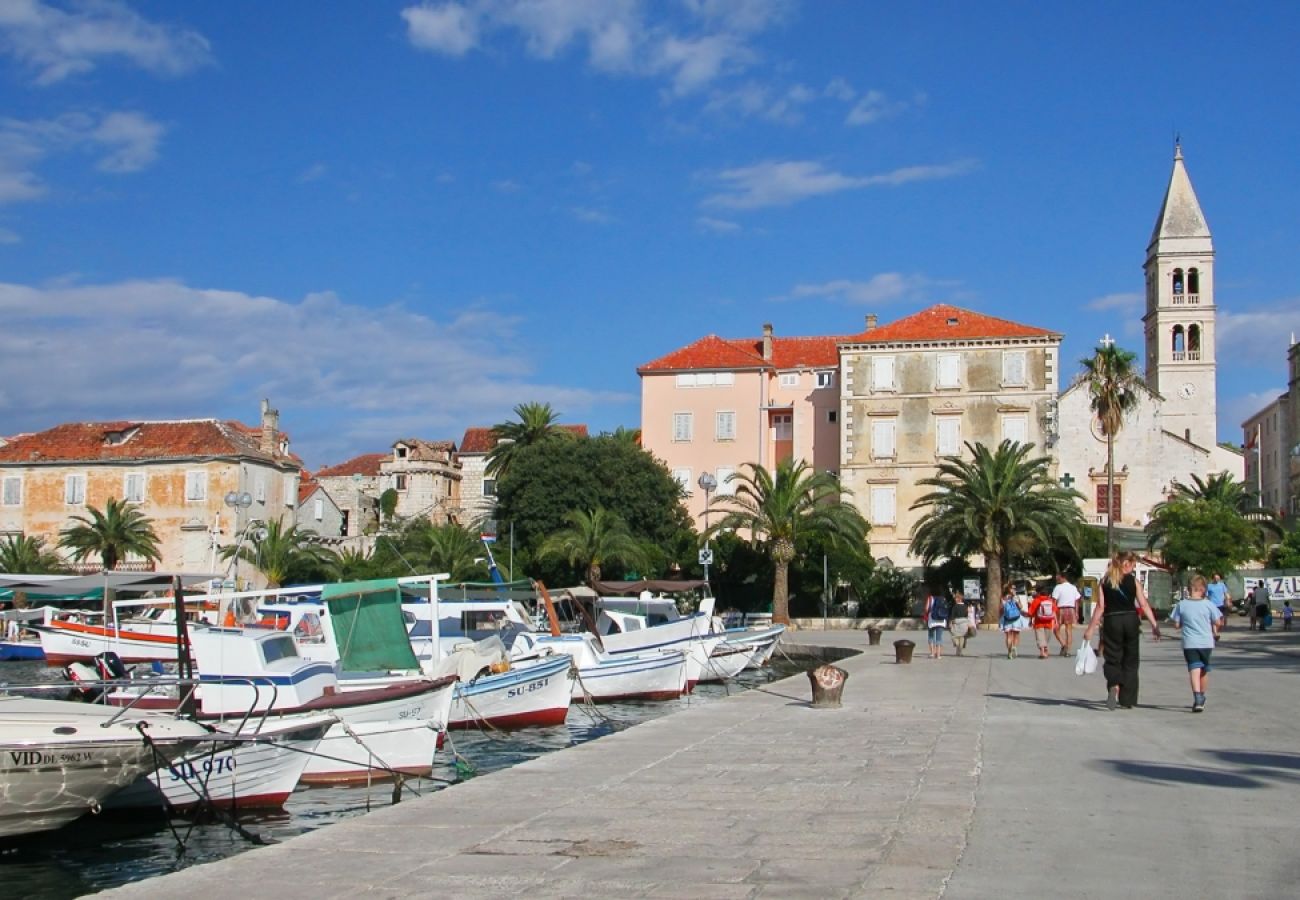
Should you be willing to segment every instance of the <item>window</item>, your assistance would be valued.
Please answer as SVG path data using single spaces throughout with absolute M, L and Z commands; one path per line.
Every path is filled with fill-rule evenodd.
M 959 454 L 960 442 L 960 418 L 956 416 L 942 416 L 937 418 L 936 428 L 937 434 L 937 454 L 941 456 L 955 456 Z
M 889 391 L 895 389 L 895 357 L 873 357 L 872 362 L 872 389 L 878 391 Z
M 834 385 L 834 371 L 820 371 L 816 373 L 817 385 L 818 388 L 828 388 Z
M 1018 414 L 1001 416 L 1001 439 L 1019 443 L 1028 443 L 1028 424 L 1027 416 Z
M 871 486 L 870 491 L 870 509 L 871 521 L 872 525 L 895 525 L 895 486 L 889 486 Z
M 0 492 L 0 502 L 5 506 L 20 506 L 22 502 L 22 480 L 21 476 L 5 476 L 3 480 L 2 492 Z
M 798 373 L 781 373 L 779 381 L 781 388 L 797 388 L 799 385 L 800 377 Z
M 719 441 L 730 441 L 735 439 L 736 435 L 735 411 L 717 411 L 715 414 L 715 439 Z
M 1002 381 L 1003 385 L 1022 386 L 1027 384 L 1026 373 L 1026 351 L 1004 351 L 1002 359 L 1003 363 L 1003 372 Z
M 716 491 L 716 496 L 730 496 L 735 494 L 736 484 L 732 477 L 736 471 L 734 467 L 720 466 L 716 470 L 715 475 L 718 485 Z
M 692 482 L 691 480 L 692 472 L 690 468 L 676 468 L 672 470 L 672 475 L 679 485 L 680 488 L 684 494 L 690 495 Z
M 405 474 L 398 474 L 394 476 L 394 488 L 398 491 L 403 491 L 407 490 L 408 482 L 408 476 Z
M 1189 294 L 1199 294 L 1199 272 L 1197 268 L 1190 268 L 1187 273 L 1187 286 Z
M 186 473 L 185 490 L 185 498 L 187 502 L 206 501 L 207 497 L 207 473 L 203 471 L 190 471 Z
M 827 422 L 830 424 L 836 424 L 838 421 L 838 410 L 831 409 L 827 411 Z
M 408 455 L 408 447 L 399 445 L 395 449 L 395 457 L 398 459 L 405 459 Z
M 1113 485 L 1112 503 L 1107 503 L 1107 484 L 1103 483 L 1096 486 L 1096 505 L 1098 514 L 1102 516 L 1109 515 L 1112 521 L 1118 521 L 1122 519 L 1122 485 L 1118 484 Z
M 85 503 L 86 476 L 83 473 L 76 475 L 67 475 L 65 481 L 65 503 L 69 505 L 79 505 Z
M 689 412 L 680 412 L 673 415 L 673 441 L 678 442 L 690 442 L 693 438 L 693 414 Z
M 260 503 L 266 503 L 266 479 L 264 474 L 258 474 L 254 482 L 255 494 L 255 500 Z
M 696 387 L 712 387 L 715 383 L 715 374 L 711 372 L 702 372 L 696 374 Z
M 123 496 L 125 501 L 130 502 L 142 502 L 144 499 L 145 483 L 145 473 L 126 473 L 124 480 Z
M 716 384 L 721 387 L 724 386 L 729 387 L 734 385 L 734 373 L 730 372 L 720 372 L 716 374 Z
M 496 497 L 496 480 L 492 478 L 485 478 L 483 482 L 483 488 L 482 492 L 485 497 Z
M 298 488 L 296 476 L 292 475 L 284 475 L 284 501 L 285 505 L 291 507 L 296 506 L 297 502 L 297 492 Z
M 936 387 L 941 388 L 955 388 L 960 386 L 959 374 L 960 366 L 960 354 L 947 353 L 938 355 L 937 362 L 937 376 Z
M 872 422 L 872 457 L 876 459 L 891 459 L 896 457 L 896 419 L 879 419 Z
M 316 521 L 322 521 L 324 517 L 324 509 L 325 505 L 323 499 L 318 497 L 314 500 L 313 507 L 313 516 Z
M 791 441 L 793 438 L 793 414 L 777 414 L 772 417 L 772 425 L 774 433 L 774 439 L 778 441 Z
M 675 380 L 677 388 L 692 388 L 696 386 L 696 373 L 678 373 Z

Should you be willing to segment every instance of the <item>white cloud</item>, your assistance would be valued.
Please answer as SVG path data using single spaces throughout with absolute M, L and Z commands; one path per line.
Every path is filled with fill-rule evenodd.
M 0 4 L 0 52 L 8 53 L 33 72 L 37 84 L 48 85 L 91 71 L 104 60 L 119 60 L 155 74 L 172 76 L 184 74 L 211 62 L 210 44 L 201 34 L 190 29 L 147 21 L 119 0 L 98 0 L 77 4 L 68 11 L 37 0 L 8 0 Z
M 313 466 L 384 447 L 403 434 L 459 439 L 460 427 L 506 420 L 521 398 L 550 401 L 569 416 L 604 402 L 627 403 L 631 398 L 612 392 L 565 387 L 538 381 L 531 361 L 538 356 L 521 338 L 521 319 L 473 305 L 441 321 L 400 306 L 374 308 L 349 303 L 331 293 L 312 294 L 296 302 L 229 291 L 197 288 L 168 280 L 141 280 L 99 285 L 60 284 L 41 286 L 0 283 L 0 386 L 0 416 L 9 431 L 31 430 L 64 421 L 215 416 L 231 397 L 247 397 L 251 421 L 257 399 L 266 396 L 279 408 L 300 452 Z M 428 359 L 439 360 L 437 378 L 429 378 Z M 305 433 L 294 422 L 308 422 Z
M 492 187 L 499 192 L 504 193 L 516 193 L 521 190 L 521 186 L 515 181 L 511 179 L 500 179 L 492 182 Z
M 299 183 L 309 183 L 323 178 L 328 173 L 328 168 L 324 163 L 318 162 L 313 164 L 299 174 L 296 180 Z
M 702 216 L 697 218 L 696 222 L 699 227 L 708 231 L 719 234 L 729 234 L 737 232 L 741 230 L 741 226 L 735 222 L 711 217 Z
M 102 115 L 76 112 L 65 114 L 55 119 L 33 120 L 0 119 L 0 205 L 33 200 L 43 195 L 47 189 L 36 171 L 42 161 L 54 154 L 79 151 L 101 154 L 95 168 L 117 175 L 139 171 L 156 161 L 165 126 L 139 112 L 110 112 Z
M 1094 299 L 1085 303 L 1084 308 L 1093 311 L 1117 311 L 1128 314 L 1140 311 L 1144 303 L 1144 295 L 1138 292 L 1122 292 L 1109 294 Z
M 1277 301 L 1271 305 L 1241 312 L 1219 308 L 1216 321 L 1216 345 L 1220 365 L 1248 366 L 1284 370 L 1291 337 L 1300 337 L 1300 297 Z M 1235 348 L 1231 358 L 1226 358 L 1227 348 Z
M 478 44 L 478 17 L 466 7 L 456 3 L 449 3 L 438 7 L 424 6 L 411 7 L 401 11 L 401 15 L 407 22 L 409 40 L 417 47 L 435 51 L 451 56 L 463 56 Z
M 580 207 L 574 207 L 570 210 L 574 217 L 580 221 L 595 224 L 611 224 L 615 219 L 609 214 L 600 210 L 592 208 L 578 206 Z
M 924 300 L 929 289 L 935 286 L 952 286 L 951 282 L 937 282 L 922 275 L 888 272 L 876 274 L 866 281 L 842 279 L 816 284 L 799 284 L 792 289 L 786 299 L 796 299 L 814 297 L 830 298 L 853 304 L 872 304 L 908 300 Z
M 947 164 L 904 167 L 886 173 L 863 176 L 848 175 L 828 169 L 817 161 L 766 161 L 749 166 L 725 170 L 715 176 L 722 190 L 703 200 L 705 205 L 737 209 L 751 209 L 789 205 L 810 197 L 878 186 L 898 186 L 912 182 L 956 177 L 973 171 L 977 164 L 972 160 L 962 160 Z
M 756 117 L 783 124 L 795 124 L 803 120 L 803 109 L 816 99 L 817 95 L 804 85 L 796 84 L 780 91 L 755 82 L 750 82 L 732 89 L 711 91 L 704 109 L 706 113 L 717 114 L 733 113 L 747 117 Z
M 526 53 L 540 60 L 557 60 L 572 49 L 585 50 L 588 65 L 596 71 L 612 74 L 667 78 L 675 96 L 690 94 L 722 76 L 745 70 L 756 62 L 758 54 L 749 44 L 754 36 L 784 20 L 792 5 L 786 0 L 686 0 L 674 8 L 631 0 L 450 0 L 446 2 L 427 2 L 401 10 L 410 42 L 417 48 L 458 57 L 486 44 L 489 35 L 502 32 L 521 38 Z

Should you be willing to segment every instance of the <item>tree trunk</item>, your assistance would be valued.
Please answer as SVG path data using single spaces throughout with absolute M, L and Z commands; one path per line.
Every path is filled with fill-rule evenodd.
M 1114 474 L 1113 436 L 1108 429 L 1107 438 L 1107 545 L 1108 558 L 1114 558 L 1115 548 L 1113 534 L 1114 505 L 1113 496 Z
M 777 559 L 775 566 L 773 604 L 773 623 L 790 625 L 788 601 L 788 577 L 789 561 Z
M 1000 605 L 1002 600 L 1003 574 L 1000 555 L 996 553 L 986 553 L 985 557 L 988 580 L 985 608 L 983 623 L 996 622 L 1000 614 Z

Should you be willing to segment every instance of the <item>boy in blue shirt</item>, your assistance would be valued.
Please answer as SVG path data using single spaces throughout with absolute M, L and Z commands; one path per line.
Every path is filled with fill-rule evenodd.
M 1170 620 L 1181 632 L 1183 652 L 1187 664 L 1193 697 L 1192 712 L 1201 713 L 1205 706 L 1211 655 L 1219 634 L 1223 617 L 1218 608 L 1206 598 L 1206 578 L 1197 574 L 1190 581 L 1189 590 L 1190 598 L 1179 601 L 1171 613 Z

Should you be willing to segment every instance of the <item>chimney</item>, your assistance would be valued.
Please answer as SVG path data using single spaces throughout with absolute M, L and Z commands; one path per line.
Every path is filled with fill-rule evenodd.
M 866 330 L 870 331 L 876 328 L 878 320 L 876 313 L 868 313 L 865 318 Z
M 764 360 L 771 361 L 773 357 L 773 327 L 770 323 L 763 325 L 762 354 Z
M 272 456 L 277 455 L 278 443 L 277 435 L 278 429 L 278 411 L 271 409 L 269 399 L 263 399 L 261 406 L 261 434 L 259 448 L 262 452 Z

